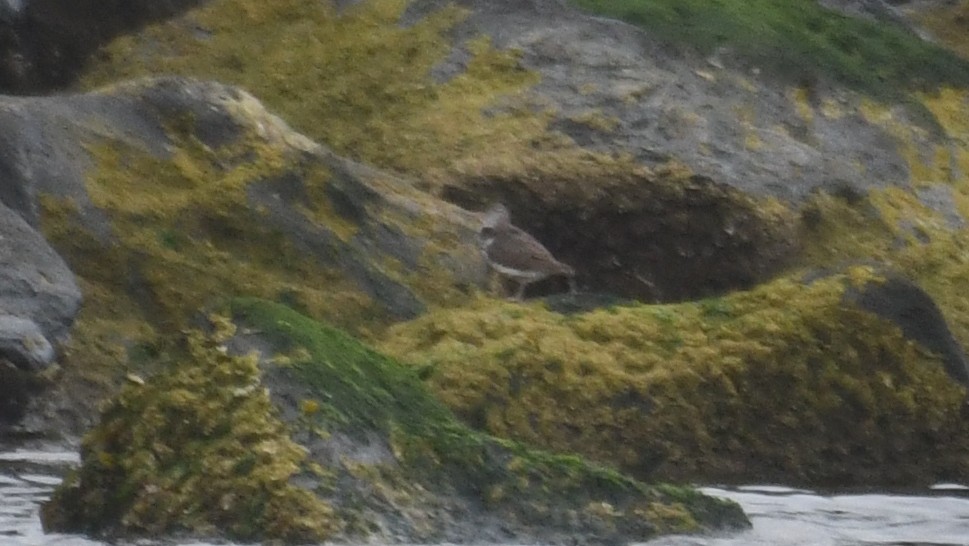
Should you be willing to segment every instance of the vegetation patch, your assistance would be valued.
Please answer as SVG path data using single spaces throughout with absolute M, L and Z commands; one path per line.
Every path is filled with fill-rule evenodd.
M 365 346 L 341 332 L 318 323 L 283 306 L 253 299 L 236 300 L 232 307 L 241 321 L 272 341 L 279 351 L 275 362 L 299 376 L 301 384 L 309 386 L 310 397 L 299 403 L 305 425 L 325 440 L 338 436 L 362 439 L 375 431 L 394 456 L 390 461 L 359 463 L 344 467 L 344 471 L 368 483 L 360 489 L 371 491 L 410 491 L 408 498 L 385 496 L 402 512 L 401 504 L 421 504 L 429 511 L 441 501 L 427 501 L 426 492 L 458 498 L 466 511 L 468 503 L 498 519 L 516 535 L 540 537 L 559 532 L 595 537 L 595 542 L 621 537 L 642 539 L 658 533 L 695 531 L 704 528 L 745 525 L 745 521 L 734 504 L 703 496 L 691 489 L 669 486 L 649 486 L 611 470 L 571 456 L 553 455 L 527 448 L 515 442 L 496 439 L 463 426 L 424 386 L 413 370 Z M 372 506 L 373 498 L 356 498 L 354 502 L 343 501 L 344 505 Z M 448 538 L 440 529 L 421 536 L 425 539 Z
M 266 389 L 262 386 L 256 358 L 229 356 L 223 344 L 233 332 L 230 324 L 223 322 L 211 337 L 193 331 L 186 336 L 186 355 L 146 381 L 135 375 L 103 411 L 100 424 L 85 436 L 82 446 L 82 465 L 58 490 L 42 511 L 46 529 L 116 536 L 157 536 L 161 534 L 224 535 L 237 540 L 280 540 L 305 543 L 325 540 L 341 527 L 329 505 L 311 493 L 289 483 L 292 476 L 306 469 L 306 451 L 290 440 L 285 426 L 276 418 Z
M 690 47 L 705 55 L 724 52 L 796 83 L 830 78 L 837 82 L 870 95 L 897 98 L 899 91 L 912 91 L 944 85 L 969 86 L 969 62 L 948 50 L 924 41 L 902 28 L 851 17 L 823 8 L 818 3 L 799 0 L 728 0 L 717 2 L 698 0 L 574 0 L 577 5 L 600 14 L 616 17 L 641 26 L 662 40 Z
M 414 173 L 444 167 L 457 158 L 487 154 L 504 156 L 524 149 L 545 132 L 545 118 L 512 99 L 538 80 L 536 76 L 520 67 L 515 51 L 496 51 L 484 37 L 460 45 L 471 57 L 457 75 L 437 82 L 431 72 L 452 50 L 450 31 L 467 13 L 450 5 L 409 26 L 399 24 L 408 0 L 369 0 L 338 9 L 335 2 L 278 1 L 270 4 L 256 0 L 216 0 L 173 20 L 147 28 L 139 34 L 117 39 L 89 66 L 82 84 L 88 88 L 132 77 L 170 73 L 213 79 L 245 88 L 301 132 L 329 146 L 342 155 L 380 166 Z
M 466 309 L 437 312 L 391 329 L 381 348 L 418 368 L 440 398 L 467 422 L 495 434 L 612 463 L 640 478 L 723 480 L 773 479 L 817 484 L 880 483 L 908 484 L 966 475 L 964 420 L 959 415 L 966 391 L 947 376 L 938 360 L 906 339 L 895 326 L 842 302 L 845 287 L 880 281 L 868 268 L 856 267 L 847 272 L 806 283 L 790 277 L 723 297 L 675 305 L 622 306 L 569 316 L 548 312 L 539 303 L 526 306 L 486 301 Z

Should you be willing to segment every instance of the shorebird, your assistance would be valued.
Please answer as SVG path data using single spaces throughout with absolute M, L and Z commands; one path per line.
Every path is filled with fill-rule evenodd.
M 525 289 L 530 284 L 552 276 L 563 276 L 569 279 L 570 291 L 575 292 L 574 278 L 575 272 L 573 268 L 559 261 L 534 237 L 511 224 L 509 210 L 503 205 L 499 203 L 490 207 L 484 214 L 478 236 L 479 245 L 490 267 L 499 274 L 518 282 L 518 287 L 513 299 L 520 301 L 524 298 Z

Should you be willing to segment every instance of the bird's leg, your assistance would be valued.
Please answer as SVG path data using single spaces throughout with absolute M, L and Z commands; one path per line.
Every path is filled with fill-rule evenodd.
M 574 276 L 570 276 L 569 278 L 568 276 L 569 291 L 570 295 L 575 295 L 577 292 L 577 287 L 576 283 L 575 278 Z

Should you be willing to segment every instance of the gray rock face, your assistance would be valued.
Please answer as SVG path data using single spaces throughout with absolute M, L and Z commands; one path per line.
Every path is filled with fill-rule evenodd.
M 555 0 L 497 1 L 466 0 L 459 2 L 473 10 L 465 29 L 467 38 L 481 32 L 490 35 L 499 47 L 521 49 L 523 64 L 541 74 L 542 82 L 535 87 L 536 100 L 556 113 L 557 127 L 584 147 L 607 152 L 629 153 L 645 165 L 657 165 L 675 157 L 699 174 L 758 196 L 770 196 L 797 204 L 817 190 L 839 191 L 847 189 L 863 195 L 870 188 L 909 184 L 910 170 L 890 132 L 857 114 L 857 97 L 849 92 L 829 87 L 806 76 L 801 88 L 787 87 L 761 74 L 756 66 L 746 67 L 730 62 L 729 52 L 708 58 L 670 49 L 639 28 L 616 20 L 592 17 Z M 433 72 L 440 80 L 461 72 L 463 56 L 458 51 Z M 920 125 L 914 115 L 899 107 L 892 111 L 901 124 Z M 409 17 L 416 18 L 440 3 L 428 0 L 411 9 Z M 925 145 L 945 145 L 944 141 L 927 131 Z M 609 120 L 608 124 L 588 123 L 589 119 Z M 838 113 L 824 114 L 823 103 Z
M 0 203 L 0 356 L 25 369 L 39 369 L 51 363 L 54 358 L 53 346 L 65 338 L 80 306 L 81 294 L 73 275 L 64 262 L 38 233 L 9 208 Z
M 905 336 L 933 352 L 941 358 L 946 371 L 953 379 L 969 387 L 969 362 L 963 349 L 953 336 L 942 313 L 930 296 L 914 283 L 909 280 L 896 276 L 891 276 L 884 282 L 870 283 L 860 290 L 849 291 L 845 294 L 846 300 L 895 324 L 901 329 Z

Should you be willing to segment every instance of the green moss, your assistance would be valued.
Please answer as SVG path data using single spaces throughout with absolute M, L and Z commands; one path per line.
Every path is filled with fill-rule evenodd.
M 425 392 L 420 382 L 410 370 L 364 346 L 358 341 L 341 331 L 321 325 L 309 317 L 293 312 L 282 306 L 272 306 L 255 299 L 238 299 L 233 302 L 233 310 L 278 344 L 279 350 L 287 356 L 287 363 L 315 392 L 326 393 L 325 400 L 317 402 L 319 408 L 315 413 L 321 420 L 320 425 L 338 430 L 371 428 L 389 432 L 391 428 L 398 427 L 411 434 L 420 434 L 426 426 L 436 427 L 450 421 L 450 412 Z
M 280 539 L 289 542 L 322 541 L 340 529 L 330 507 L 309 492 L 288 482 L 304 466 L 306 451 L 289 439 L 285 427 L 275 417 L 267 391 L 262 387 L 255 357 L 229 357 L 222 344 L 233 331 L 225 323 L 211 338 L 195 332 L 187 334 L 187 357 L 171 364 L 169 368 L 147 380 L 131 381 L 104 410 L 100 424 L 86 435 L 82 447 L 82 465 L 45 507 L 45 525 L 61 530 L 132 535 L 155 535 L 186 531 L 203 535 L 224 534 L 239 540 Z
M 814 3 L 800 0 L 729 0 L 713 3 L 701 0 L 575 0 L 576 4 L 597 13 L 616 17 L 641 26 L 665 41 L 690 46 L 705 54 L 711 54 L 722 48 L 769 72 L 797 82 L 819 78 L 828 78 L 874 96 L 895 97 L 901 92 L 943 85 L 969 86 L 969 62 L 944 49 L 926 42 L 901 28 L 850 17 L 828 10 Z
M 965 463 L 948 457 L 961 448 L 949 444 L 964 428 L 959 412 L 965 392 L 947 377 L 939 362 L 905 339 L 897 328 L 869 314 L 840 304 L 845 288 L 878 281 L 867 268 L 854 268 L 848 273 L 804 284 L 793 278 L 780 279 L 750 291 L 701 302 L 659 306 L 629 306 L 564 317 L 534 305 L 525 306 L 483 301 L 467 309 L 437 312 L 391 329 L 382 349 L 424 369 L 434 392 L 463 418 L 495 434 L 562 451 L 574 451 L 616 465 L 641 477 L 655 475 L 677 479 L 772 479 L 835 483 L 844 480 L 899 482 L 929 475 L 966 473 Z M 937 461 L 932 469 L 924 461 Z

